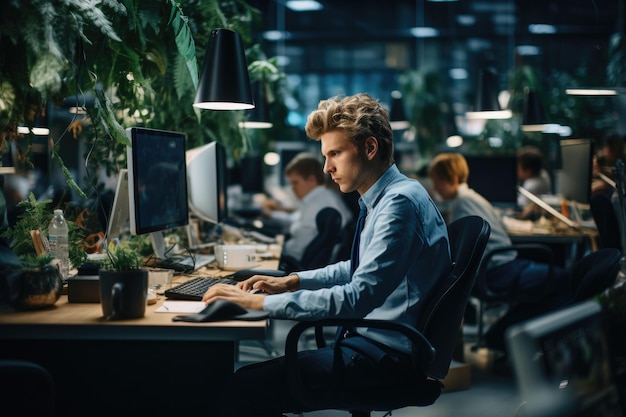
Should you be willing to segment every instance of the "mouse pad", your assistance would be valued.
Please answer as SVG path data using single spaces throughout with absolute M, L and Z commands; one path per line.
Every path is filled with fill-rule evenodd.
M 195 322 L 209 322 L 233 320 L 252 321 L 263 320 L 269 318 L 269 313 L 264 311 L 250 310 L 244 308 L 234 303 L 223 300 L 218 300 L 208 304 L 201 312 L 190 314 L 173 316 L 172 321 Z

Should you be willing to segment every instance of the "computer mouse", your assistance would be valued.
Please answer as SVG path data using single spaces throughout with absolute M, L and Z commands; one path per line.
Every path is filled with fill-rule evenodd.
M 197 314 L 203 315 L 203 321 L 211 321 L 230 320 L 234 319 L 239 315 L 246 314 L 248 311 L 244 308 L 233 302 L 225 300 L 216 300 L 206 305 L 207 306 Z
M 286 275 L 286 272 L 281 270 L 267 269 L 244 269 L 235 272 L 232 277 L 235 281 L 243 281 L 255 275 L 264 275 L 276 277 L 281 277 Z

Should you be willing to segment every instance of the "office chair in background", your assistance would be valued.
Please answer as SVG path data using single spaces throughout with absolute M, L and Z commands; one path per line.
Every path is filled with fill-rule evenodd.
M 620 231 L 621 227 L 619 222 L 618 213 L 619 208 L 615 207 L 611 196 L 603 193 L 592 194 L 589 200 L 589 204 L 591 213 L 597 228 L 600 248 L 613 248 L 622 249 L 621 235 Z
M 367 417 L 373 411 L 388 411 L 410 406 L 427 406 L 435 402 L 442 392 L 441 380 L 447 375 L 461 327 L 461 322 L 480 261 L 485 249 L 490 232 L 490 226 L 485 220 L 477 216 L 468 216 L 451 223 L 448 227 L 452 261 L 451 273 L 434 287 L 431 292 L 424 300 L 416 328 L 402 322 L 362 319 L 327 319 L 297 323 L 288 334 L 285 346 L 285 355 L 291 394 L 307 405 L 305 411 L 329 409 L 347 410 L 355 417 Z M 389 380 L 385 387 L 355 392 L 348 387 L 331 392 L 310 390 L 302 381 L 297 362 L 298 342 L 302 333 L 311 328 L 315 329 L 316 335 L 323 335 L 323 327 L 333 327 L 342 326 L 348 328 L 368 327 L 397 332 L 406 336 L 413 342 L 416 352 L 413 359 L 414 379 L 410 383 Z M 324 337 L 316 337 L 319 347 L 324 346 Z
M 570 275 L 571 293 L 572 295 L 570 303 L 574 303 L 588 300 L 603 292 L 614 284 L 618 275 L 621 266 L 620 261 L 622 256 L 620 250 L 613 248 L 605 248 L 591 253 L 575 262 L 571 269 Z
M 515 324 L 564 308 L 579 302 L 589 300 L 603 292 L 614 284 L 621 266 L 620 262 L 622 256 L 620 251 L 614 248 L 605 248 L 591 253 L 576 261 L 569 270 L 570 287 L 565 289 L 558 295 L 549 300 L 535 300 L 512 306 L 508 311 L 506 315 L 493 324 L 488 333 L 484 335 L 485 342 L 490 347 L 506 352 L 505 334 L 508 328 Z
M 319 211 L 316 217 L 317 233 L 316 237 L 311 241 L 305 250 L 300 261 L 288 256 L 282 256 L 279 262 L 279 269 L 289 273 L 295 271 L 299 271 L 319 268 L 330 264 L 335 246 L 338 243 L 341 230 L 342 217 L 338 210 L 331 207 L 327 207 Z
M 486 329 L 486 310 L 504 307 L 505 311 L 512 305 L 533 301 L 555 289 L 549 285 L 535 292 L 531 293 L 520 292 L 516 281 L 511 287 L 497 291 L 491 287 L 486 277 L 486 267 L 494 256 L 504 252 L 516 251 L 518 259 L 528 259 L 549 265 L 548 278 L 547 283 L 554 282 L 553 275 L 554 257 L 551 248 L 544 244 L 516 244 L 495 249 L 485 254 L 478 271 L 475 284 L 471 294 L 471 302 L 476 308 L 476 321 L 477 327 L 476 344 L 471 347 L 474 351 L 487 345 L 484 338 Z

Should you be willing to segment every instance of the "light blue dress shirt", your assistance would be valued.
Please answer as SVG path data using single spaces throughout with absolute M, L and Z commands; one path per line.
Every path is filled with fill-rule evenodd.
M 400 173 L 394 164 L 378 180 L 359 200 L 359 204 L 366 206 L 368 213 L 361 236 L 359 266 L 351 278 L 350 273 L 350 261 L 343 261 L 317 270 L 298 272 L 300 280 L 300 291 L 265 296 L 264 309 L 270 313 L 271 317 L 302 320 L 334 317 L 345 318 L 364 318 L 402 321 L 415 326 L 422 301 L 437 280 L 442 279 L 450 272 L 451 264 L 446 224 L 438 209 L 422 185 Z M 404 338 L 392 333 L 367 329 L 359 332 L 400 351 L 410 352 L 410 343 Z

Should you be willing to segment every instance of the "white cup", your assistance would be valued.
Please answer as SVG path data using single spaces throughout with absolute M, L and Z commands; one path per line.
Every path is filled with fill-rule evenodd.
M 216 245 L 214 248 L 214 252 L 216 259 L 219 268 L 225 270 L 238 270 L 252 268 L 259 265 L 257 261 L 255 245 Z

